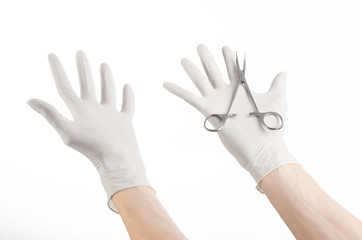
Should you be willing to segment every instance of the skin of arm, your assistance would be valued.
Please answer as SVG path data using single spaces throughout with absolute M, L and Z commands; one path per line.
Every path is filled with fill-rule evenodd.
M 111 198 L 118 211 L 123 221 L 132 240 L 183 240 L 187 239 L 178 228 L 166 211 L 157 197 L 155 192 L 149 187 L 142 187 L 140 186 L 126 189 L 118 192 Z
M 269 200 L 293 234 L 297 239 L 320 240 L 327 240 L 362 239 L 362 222 L 346 210 L 336 202 L 326 193 L 320 187 L 303 169 L 300 165 L 285 165 L 273 171 L 261 181 L 261 188 L 267 196 Z

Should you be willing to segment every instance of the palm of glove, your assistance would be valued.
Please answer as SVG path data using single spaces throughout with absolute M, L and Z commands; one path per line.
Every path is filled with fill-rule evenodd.
M 136 156 L 129 156 L 136 154 L 138 159 L 140 159 L 133 127 L 130 116 L 124 113 L 117 111 L 114 107 L 106 106 L 93 102 L 87 101 L 83 103 L 79 114 L 75 116 L 74 121 L 69 124 L 68 129 L 63 135 L 63 139 L 66 144 L 71 147 L 82 153 L 91 160 L 97 166 L 100 158 L 105 160 L 117 158 L 121 159 L 134 158 Z M 134 149 L 133 152 L 129 150 Z
M 200 91 L 203 97 L 201 98 L 174 84 L 165 82 L 164 86 L 167 90 L 183 99 L 196 108 L 206 117 L 212 114 L 225 114 L 228 108 L 237 82 L 235 55 L 229 47 L 223 47 L 223 53 L 230 81 L 230 84 L 226 84 L 221 75 L 209 51 L 203 44 L 198 47 L 198 52 L 207 76 L 207 78 L 187 59 L 182 59 L 182 64 L 186 72 Z M 238 115 L 233 118 L 228 118 L 222 130 L 218 132 L 219 137 L 226 148 L 239 162 L 242 166 L 248 170 L 252 169 L 254 158 L 268 143 L 278 141 L 283 143 L 283 129 L 275 131 L 269 130 L 263 127 L 259 119 L 248 114 L 255 111 L 244 87 L 240 86 L 232 107 L 231 112 Z M 260 112 L 269 111 L 274 111 L 280 113 L 284 119 L 287 108 L 285 97 L 285 73 L 281 73 L 276 76 L 269 91 L 264 94 L 253 93 L 254 98 L 258 107 Z

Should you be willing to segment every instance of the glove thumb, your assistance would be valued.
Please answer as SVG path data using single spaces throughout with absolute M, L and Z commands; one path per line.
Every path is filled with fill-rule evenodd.
M 277 74 L 277 75 L 272 82 L 268 92 L 272 94 L 285 96 L 286 88 L 286 72 L 281 72 Z
M 37 99 L 32 99 L 27 102 L 30 107 L 37 112 L 43 116 L 55 129 L 58 133 L 62 133 L 65 128 L 70 121 L 60 114 L 53 106 L 41 100 Z

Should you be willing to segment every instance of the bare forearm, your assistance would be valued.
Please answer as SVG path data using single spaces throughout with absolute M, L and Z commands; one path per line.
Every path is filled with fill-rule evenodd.
M 152 189 L 148 187 L 134 187 L 116 193 L 112 198 L 112 200 L 116 207 L 124 222 L 131 239 L 134 240 L 183 240 L 187 239 L 177 227 L 165 210 Z
M 325 239 L 331 240 L 332 239 L 362 239 L 362 223 L 355 217 L 347 211 L 326 194 L 308 174 L 298 165 L 285 165 L 275 170 L 263 179 L 261 183 L 261 187 L 274 207 L 297 239 L 316 239 L 320 240 Z

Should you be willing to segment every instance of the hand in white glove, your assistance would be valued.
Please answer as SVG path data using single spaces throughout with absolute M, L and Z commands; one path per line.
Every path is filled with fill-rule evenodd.
M 230 112 L 238 114 L 233 118 L 228 118 L 223 129 L 218 132 L 218 135 L 225 147 L 252 176 L 256 181 L 258 190 L 260 190 L 260 182 L 266 175 L 275 169 L 283 165 L 297 163 L 286 147 L 283 136 L 284 128 L 280 130 L 268 130 L 261 124 L 258 118 L 249 115 L 249 113 L 254 112 L 253 106 L 244 88 L 240 86 L 232 108 Z M 184 69 L 201 93 L 202 97 L 199 97 L 192 93 L 172 83 L 165 83 L 164 86 L 167 90 L 183 99 L 201 112 L 205 117 L 211 114 L 222 114 L 226 113 L 228 107 L 234 90 L 237 83 L 237 73 L 236 68 L 235 55 L 231 49 L 227 47 L 223 47 L 223 53 L 230 81 L 230 84 L 226 84 L 217 66 L 208 49 L 203 45 L 199 45 L 197 50 L 205 71 L 207 77 L 191 62 L 187 59 L 183 59 L 181 63 Z M 282 71 L 274 79 L 268 92 L 264 94 L 253 93 L 256 104 L 261 112 L 271 111 L 278 112 L 285 120 L 285 115 L 287 108 L 287 104 L 285 98 L 285 82 L 286 74 Z M 201 128 L 203 121 L 200 121 Z M 249 84 L 253 80 L 248 80 Z M 247 80 L 251 78 L 246 77 Z
M 37 99 L 31 99 L 28 103 L 33 109 L 43 115 L 59 134 L 65 144 L 73 148 L 83 154 L 90 159 L 98 171 L 103 185 L 108 197 L 108 205 L 112 211 L 117 212 L 110 198 L 120 190 L 136 186 L 150 186 L 145 174 L 145 170 L 137 143 L 132 123 L 132 116 L 135 108 L 133 91 L 129 85 L 125 85 L 123 91 L 123 98 L 122 109 L 119 113 L 116 108 L 116 94 L 112 74 L 107 64 L 102 64 L 100 69 L 101 75 L 101 102 L 99 103 L 96 98 L 94 85 L 88 61 L 83 52 L 77 52 L 77 65 L 80 85 L 81 97 L 80 99 L 73 90 L 69 82 L 62 66 L 57 57 L 53 54 L 49 54 L 49 61 L 59 95 L 61 96 L 73 115 L 74 121 L 69 120 L 64 117 L 52 106 L 47 103 Z

